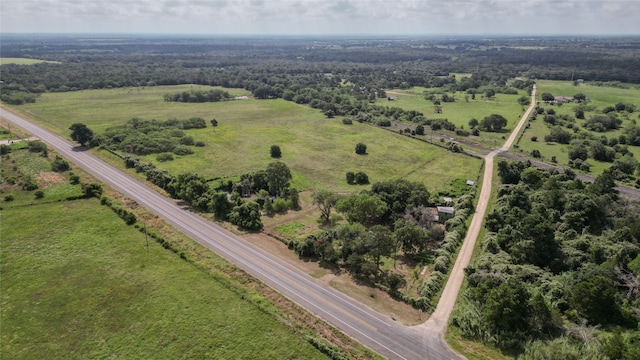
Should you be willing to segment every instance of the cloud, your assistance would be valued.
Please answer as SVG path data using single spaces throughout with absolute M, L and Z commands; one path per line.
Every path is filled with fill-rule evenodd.
M 627 0 L 380 0 L 120 0 L 4 0 L 0 2 L 0 31 L 5 32 L 138 32 L 244 34 L 328 34 L 332 33 L 419 34 L 467 34 L 480 33 L 503 34 L 640 34 L 640 1 Z

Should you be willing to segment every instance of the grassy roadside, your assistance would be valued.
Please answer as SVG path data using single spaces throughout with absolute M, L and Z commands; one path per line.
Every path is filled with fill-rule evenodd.
M 106 195 L 117 200 L 138 217 L 138 230 L 144 226 L 167 241 L 175 251 L 171 252 L 151 240 L 147 251 L 144 233 L 124 224 L 115 214 L 96 200 L 57 201 L 53 194 L 77 195 L 79 186 L 71 187 L 64 180 L 48 184 L 37 180 L 45 195 L 42 200 L 34 200 L 33 193 L 3 183 L 2 196 L 13 195 L 13 201 L 3 201 L 0 262 L 2 277 L 0 297 L 0 315 L 2 320 L 1 349 L 4 358 L 84 358 L 107 357 L 144 358 L 327 358 L 311 344 L 329 345 L 352 358 L 376 358 L 376 355 L 259 282 L 171 228 L 132 202 L 107 189 Z M 3 166 L 29 167 L 28 173 L 46 173 L 42 156 L 21 150 L 20 159 L 3 159 Z M 83 180 L 92 181 L 83 173 Z

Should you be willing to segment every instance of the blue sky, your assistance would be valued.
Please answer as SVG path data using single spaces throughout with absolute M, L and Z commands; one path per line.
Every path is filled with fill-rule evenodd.
M 531 35 L 640 35 L 640 0 L 391 0 L 387 1 L 369 0 L 129 0 L 1 0 L 0 5 L 0 32 L 7 33 L 40 32 L 59 33 L 147 33 L 174 34 L 256 34 L 279 35 L 369 34 L 410 35 L 476 34 Z

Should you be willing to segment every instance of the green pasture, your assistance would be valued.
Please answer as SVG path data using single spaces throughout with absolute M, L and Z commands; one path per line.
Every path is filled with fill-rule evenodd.
M 0 57 L 0 65 L 10 64 L 27 65 L 35 64 L 40 63 L 55 63 L 59 64 L 61 62 L 34 59 L 26 58 L 14 58 Z
M 228 284 L 224 284 L 153 242 L 147 251 L 144 235 L 132 227 L 128 227 L 108 208 L 91 199 L 2 209 L 2 231 L 0 245 L 0 262 L 2 277 L 0 284 L 0 318 L 2 325 L 0 348 L 3 358 L 10 359 L 96 358 L 163 359 L 191 358 L 247 359 L 252 358 L 277 359 L 317 359 L 326 358 L 303 338 L 244 298 Z
M 446 103 L 441 103 L 442 113 L 436 113 L 434 104 L 424 98 L 424 91 L 434 90 L 420 87 L 415 87 L 408 90 L 391 90 L 387 91 L 388 96 L 393 97 L 395 101 L 389 101 L 385 98 L 377 99 L 376 104 L 381 106 L 398 107 L 407 110 L 414 110 L 422 112 L 427 119 L 445 119 L 459 127 L 470 131 L 469 122 L 473 117 L 480 121 L 485 117 L 495 113 L 503 116 L 507 119 L 508 123 L 504 132 L 481 132 L 480 137 L 469 138 L 474 142 L 478 142 L 486 146 L 494 147 L 503 143 L 503 138 L 508 136 L 520 119 L 527 107 L 518 104 L 517 99 L 523 95 L 527 96 L 526 91 L 520 91 L 518 95 L 497 94 L 491 99 L 487 99 L 481 94 L 476 94 L 476 99 L 472 100 L 470 95 L 463 92 L 448 93 L 456 98 L 456 102 Z M 439 131 L 456 137 L 460 137 L 446 131 Z
M 365 124 L 343 125 L 341 119 L 328 119 L 319 111 L 279 99 L 273 100 L 243 100 L 213 103 L 186 103 L 164 102 L 163 94 L 201 87 L 187 85 L 183 86 L 134 88 L 43 94 L 37 103 L 20 106 L 21 110 L 64 136 L 69 136 L 68 127 L 75 122 L 83 122 L 99 134 L 109 127 L 124 123 L 134 117 L 149 119 L 187 118 L 195 116 L 208 120 L 216 118 L 220 126 L 185 131 L 197 141 L 203 141 L 207 146 L 193 149 L 196 153 L 169 162 L 157 163 L 153 154 L 142 158 L 174 173 L 197 172 L 208 178 L 235 176 L 248 172 L 263 169 L 272 161 L 269 150 L 271 145 L 279 145 L 282 151 L 282 160 L 292 169 L 294 186 L 302 190 L 328 188 L 342 192 L 359 191 L 367 186 L 351 186 L 346 183 L 345 172 L 364 171 L 372 182 L 401 178 L 423 182 L 432 191 L 449 191 L 454 180 L 475 178 L 481 162 L 477 159 L 458 154 Z M 361 141 L 368 146 L 368 155 L 355 155 L 355 145 Z M 243 90 L 229 89 L 230 94 L 238 95 L 248 94 Z
M 537 82 L 537 91 L 538 97 L 544 92 L 548 92 L 556 96 L 564 96 L 571 97 L 580 92 L 586 95 L 591 101 L 587 104 L 596 106 L 594 111 L 585 112 L 585 119 L 600 113 L 604 107 L 613 106 L 618 102 L 634 104 L 640 109 L 640 92 L 640 88 L 630 85 L 630 89 L 623 89 L 611 87 L 604 87 L 594 86 L 587 83 L 576 86 L 567 81 L 550 81 L 545 80 Z M 569 145 L 544 142 L 544 136 L 548 135 L 551 129 L 543 121 L 544 115 L 538 115 L 537 120 L 530 122 L 530 127 L 526 129 L 518 145 L 520 150 L 511 150 L 517 153 L 528 155 L 535 149 L 539 150 L 545 162 L 551 162 L 551 157 L 556 156 L 559 165 L 567 167 Z M 584 120 L 576 119 L 575 124 L 580 127 L 580 131 L 587 131 L 598 137 L 616 138 L 624 132 L 625 127 L 633 125 L 640 119 L 640 110 L 630 114 L 625 112 L 617 114 L 623 121 L 621 128 L 617 130 L 600 133 L 587 130 L 583 126 Z M 546 109 L 552 109 L 558 114 L 575 116 L 574 110 L 577 104 L 571 103 L 556 105 L 541 103 L 540 106 Z M 610 163 L 587 159 L 588 163 L 592 164 L 590 174 L 595 176 L 610 166 Z M 640 155 L 640 147 L 629 146 L 629 149 L 637 159 Z M 530 139 L 534 136 L 538 138 L 535 142 Z M 565 131 L 573 132 L 570 128 Z

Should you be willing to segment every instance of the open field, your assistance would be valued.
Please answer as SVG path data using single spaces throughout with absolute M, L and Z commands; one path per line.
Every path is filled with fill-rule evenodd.
M 12 58 L 0 57 L 0 65 L 10 64 L 27 65 L 35 64 L 40 63 L 57 63 L 59 64 L 61 62 L 34 59 L 26 58 Z
M 585 120 L 596 114 L 601 114 L 601 110 L 605 107 L 614 105 L 619 102 L 633 104 L 640 109 L 640 88 L 632 86 L 628 89 L 623 89 L 611 87 L 602 87 L 585 84 L 574 86 L 569 81 L 554 81 L 542 80 L 537 82 L 538 86 L 538 95 L 546 91 L 556 96 L 564 96 L 571 97 L 579 92 L 584 94 L 591 100 L 588 104 L 596 107 L 594 111 L 585 111 Z M 520 150 L 511 150 L 522 155 L 530 155 L 531 151 L 535 149 L 539 150 L 544 161 L 550 162 L 552 157 L 556 156 L 558 164 L 566 166 L 568 162 L 568 154 L 570 146 L 556 143 L 545 143 L 544 137 L 550 133 L 550 128 L 543 120 L 543 115 L 538 115 L 538 119 L 530 123 L 530 127 L 526 129 L 518 145 Z M 588 132 L 598 137 L 617 138 L 625 132 L 625 128 L 638 122 L 640 112 L 637 110 L 633 113 L 620 113 L 619 118 L 623 120 L 621 127 L 616 130 L 600 133 L 587 130 L 583 126 L 584 120 L 576 119 L 575 124 L 580 127 L 580 131 Z M 560 106 L 541 103 L 540 107 L 547 109 L 553 109 L 558 115 L 568 115 L 575 117 L 574 108 L 578 105 L 571 103 L 564 104 Z M 590 175 L 597 175 L 609 167 L 611 163 L 599 161 L 589 158 L 588 163 L 592 165 Z M 640 147 L 634 146 L 629 146 L 629 151 L 633 153 L 636 158 L 640 158 Z M 532 141 L 532 137 L 537 137 L 537 141 Z M 564 129 L 571 132 L 569 129 Z
M 90 90 L 68 93 L 44 93 L 37 103 L 18 108 L 56 132 L 67 135 L 69 126 L 75 122 L 83 122 L 99 134 L 111 126 L 121 124 L 134 117 L 164 120 L 171 118 L 201 117 L 208 121 L 214 118 L 218 120 L 219 127 L 185 131 L 197 141 L 203 141 L 207 146 L 194 149 L 194 154 L 156 165 L 173 173 L 197 172 L 211 178 L 233 176 L 262 169 L 273 160 L 269 154 L 270 145 L 278 144 L 282 150 L 282 160 L 293 170 L 293 186 L 302 189 L 330 188 L 340 192 L 359 191 L 364 186 L 349 186 L 344 179 L 347 171 L 365 171 L 372 183 L 401 177 L 414 181 L 424 182 L 434 192 L 451 190 L 454 179 L 475 179 L 481 160 L 457 154 L 370 126 L 356 123 L 350 126 L 343 125 L 340 119 L 326 119 L 319 111 L 282 100 L 244 100 L 214 103 L 186 103 L 164 102 L 164 94 L 187 90 L 198 86 L 187 85 L 170 87 L 127 88 L 108 90 Z M 354 148 L 359 141 L 367 144 L 368 155 L 355 155 Z M 244 90 L 228 89 L 232 95 L 247 95 Z M 155 154 L 142 158 L 155 163 Z
M 32 202 L 34 193 L 4 188 L 3 195 L 12 194 L 16 199 L 12 202 L 3 204 L 0 262 L 2 269 L 0 304 L 2 331 L 0 336 L 3 358 L 22 359 L 45 358 L 273 358 L 326 358 L 301 336 L 244 298 L 240 291 L 186 262 L 153 241 L 146 250 L 144 235 L 128 226 L 109 209 L 94 199 L 35 204 L 31 206 L 17 206 Z M 79 186 L 60 184 L 45 189 L 45 200 L 55 200 L 54 194 L 77 195 Z M 33 158 L 39 156 L 22 151 Z
M 424 98 L 424 92 L 430 90 L 436 90 L 419 87 L 415 87 L 407 90 L 388 90 L 387 95 L 396 99 L 390 102 L 386 99 L 377 99 L 376 104 L 382 106 L 397 107 L 407 110 L 414 110 L 422 112 L 427 119 L 447 119 L 459 128 L 470 129 L 468 123 L 470 119 L 475 118 L 480 121 L 485 117 L 495 113 L 504 116 L 508 121 L 505 132 L 482 132 L 479 138 L 473 137 L 473 141 L 489 146 L 504 142 L 503 136 L 508 137 L 508 133 L 514 128 L 526 108 L 517 103 L 517 99 L 527 93 L 521 90 L 517 95 L 498 94 L 492 99 L 487 99 L 481 94 L 477 94 L 475 100 L 471 100 L 471 95 L 461 92 L 450 93 L 449 95 L 456 98 L 455 102 L 441 104 L 443 113 L 436 113 L 433 103 Z M 447 131 L 440 131 L 447 134 Z

